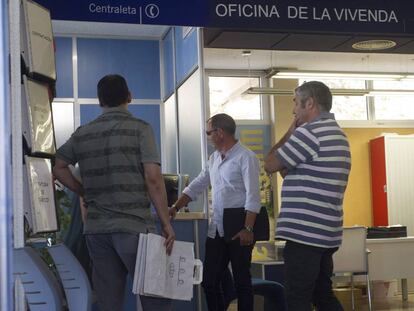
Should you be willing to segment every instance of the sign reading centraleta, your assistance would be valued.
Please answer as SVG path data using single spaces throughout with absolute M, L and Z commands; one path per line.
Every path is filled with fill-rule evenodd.
M 181 0 L 177 1 L 165 0 L 61 0 L 36 0 L 41 4 L 50 9 L 52 18 L 58 20 L 68 20 L 110 22 L 163 25 L 175 25 L 209 27 L 218 27 L 242 29 L 254 28 L 254 29 L 291 31 L 295 30 L 310 31 L 331 31 L 349 33 L 382 33 L 414 34 L 414 21 L 409 14 L 414 11 L 414 2 L 401 0 L 392 1 L 380 0 L 376 1 L 370 0 L 350 1 L 330 0 L 313 1 L 299 0 L 285 0 L 281 1 L 273 0 Z

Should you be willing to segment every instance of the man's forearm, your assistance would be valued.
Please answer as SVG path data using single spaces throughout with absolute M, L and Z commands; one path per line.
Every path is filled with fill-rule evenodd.
M 270 150 L 268 154 L 269 155 L 274 155 L 275 151 L 281 147 L 283 145 L 284 145 L 291 135 L 292 134 L 291 131 L 288 130 L 284 135 Z
M 170 223 L 167 205 L 168 205 L 167 200 L 167 196 L 164 183 L 160 174 L 159 178 L 153 178 L 147 181 L 147 185 L 148 193 L 153 204 L 156 210 L 158 216 L 162 225 L 166 225 Z
M 277 158 L 275 153 L 277 149 L 278 149 L 283 146 L 290 137 L 292 132 L 289 129 L 285 134 L 279 141 L 279 142 L 274 145 L 266 156 L 264 160 L 264 168 L 266 172 L 266 173 L 270 174 L 279 171 L 283 170 L 285 167 L 282 162 L 278 159 Z
M 53 170 L 53 174 L 55 177 L 57 179 L 65 186 L 77 194 L 82 197 L 84 194 L 84 190 L 82 184 L 79 183 L 73 176 L 69 168 L 67 167 L 55 167 Z
M 245 227 L 248 227 L 253 228 L 254 226 L 257 215 L 256 213 L 248 211 L 246 211 L 245 223 Z
M 188 205 L 188 203 L 192 201 L 192 199 L 187 195 L 183 193 L 179 198 L 174 204 L 176 211 L 180 210 L 181 208 Z

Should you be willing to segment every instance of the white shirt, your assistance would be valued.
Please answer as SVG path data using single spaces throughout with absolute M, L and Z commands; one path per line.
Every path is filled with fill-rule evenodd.
M 259 162 L 254 152 L 248 149 L 237 142 L 231 149 L 226 152 L 223 160 L 220 151 L 216 151 L 210 156 L 207 167 L 184 189 L 183 193 L 187 195 L 193 200 L 211 184 L 212 190 L 212 206 L 213 214 L 209 225 L 208 236 L 214 238 L 217 230 L 221 237 L 224 237 L 223 220 L 223 208 L 238 208 L 243 207 L 247 210 L 258 214 L 260 210 L 259 171 Z

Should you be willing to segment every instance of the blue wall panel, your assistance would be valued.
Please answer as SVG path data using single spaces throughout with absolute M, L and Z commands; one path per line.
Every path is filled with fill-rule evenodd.
M 159 41 L 118 40 L 112 39 L 81 39 L 77 40 L 78 60 L 78 72 L 79 98 L 96 98 L 96 87 L 97 83 L 104 75 L 116 73 L 123 75 L 126 79 L 132 94 L 133 98 L 150 99 L 160 99 L 160 77 L 159 54 Z
M 141 119 L 147 122 L 152 126 L 154 133 L 159 152 L 161 151 L 160 144 L 160 107 L 157 105 L 129 105 L 128 108 L 131 113 L 136 117 Z M 96 104 L 81 104 L 80 107 L 80 121 L 81 125 L 85 124 L 93 120 L 98 117 L 101 113 L 101 107 Z
M 57 74 L 56 89 L 57 97 L 64 98 L 73 98 L 73 80 L 72 57 L 72 38 L 56 37 L 55 39 L 54 37 L 56 49 L 55 57 L 56 59 L 56 68 Z
M 173 65 L 174 60 L 173 47 L 174 49 L 173 42 L 173 30 L 172 27 L 162 41 L 163 53 L 162 57 L 164 65 L 163 73 L 164 81 L 163 90 L 164 94 L 164 98 L 168 98 L 174 91 L 174 70 Z
M 183 27 L 175 27 L 175 45 L 176 51 L 175 55 L 176 61 L 176 78 L 177 84 L 180 84 L 192 71 L 198 64 L 198 47 L 197 32 L 194 28 L 191 33 L 187 37 L 183 38 Z

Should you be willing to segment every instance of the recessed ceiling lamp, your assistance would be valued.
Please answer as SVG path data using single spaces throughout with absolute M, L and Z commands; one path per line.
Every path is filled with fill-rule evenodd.
M 250 56 L 252 55 L 250 54 L 252 54 L 250 50 L 243 50 L 241 53 L 241 55 L 245 57 Z
M 395 42 L 391 40 L 365 40 L 367 41 L 362 41 L 352 44 L 352 48 L 357 50 L 370 51 L 379 50 L 383 50 L 392 48 L 396 46 L 396 42 Z

